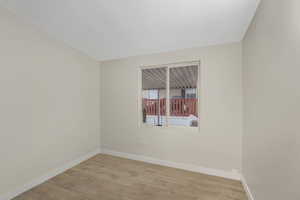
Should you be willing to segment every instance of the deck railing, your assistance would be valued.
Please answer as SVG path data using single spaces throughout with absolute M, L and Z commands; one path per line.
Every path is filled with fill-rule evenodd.
M 177 98 L 179 99 L 170 99 L 170 116 L 188 116 L 192 114 L 192 115 L 197 116 L 197 99 L 195 98 L 191 98 L 183 99 Z M 154 100 L 156 99 L 143 99 L 143 108 L 145 108 L 147 116 L 148 115 L 158 115 L 158 111 L 162 116 L 166 115 L 166 99 Z

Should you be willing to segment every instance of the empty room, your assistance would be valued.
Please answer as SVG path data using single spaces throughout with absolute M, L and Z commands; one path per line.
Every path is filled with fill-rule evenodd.
M 300 125 L 300 0 L 63 0 L 0 0 L 0 200 L 300 200 Z

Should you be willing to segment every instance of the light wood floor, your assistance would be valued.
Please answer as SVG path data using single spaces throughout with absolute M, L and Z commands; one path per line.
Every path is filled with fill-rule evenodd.
M 36 187 L 26 192 L 15 198 L 15 200 L 248 200 L 240 182 L 202 174 L 136 161 L 121 158 L 107 155 L 100 154 L 88 160 Z

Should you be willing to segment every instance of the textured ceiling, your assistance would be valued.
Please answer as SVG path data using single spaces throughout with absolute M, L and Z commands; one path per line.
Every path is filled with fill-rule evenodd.
M 0 4 L 26 20 L 38 26 L 42 29 L 58 39 L 96 59 L 101 60 L 169 51 L 186 48 L 211 45 L 239 41 L 243 38 L 257 7 L 259 0 L 0 0 Z

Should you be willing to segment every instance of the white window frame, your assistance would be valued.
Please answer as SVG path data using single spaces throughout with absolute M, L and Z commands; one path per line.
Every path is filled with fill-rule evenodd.
M 195 61 L 181 62 L 164 64 L 152 65 L 143 65 L 138 68 L 138 114 L 138 127 L 141 128 L 160 128 L 158 129 L 167 128 L 182 128 L 199 130 L 200 128 L 200 102 L 199 104 L 200 98 L 199 99 L 200 96 L 202 100 L 200 85 L 201 79 L 201 64 L 199 59 Z M 170 91 L 169 84 L 169 76 L 170 68 L 183 67 L 187 66 L 191 66 L 192 65 L 197 65 L 198 69 L 197 80 L 197 106 L 198 122 L 198 126 L 196 127 L 184 126 L 178 126 L 170 125 L 168 124 L 168 120 L 170 116 L 170 100 L 169 93 L 170 95 L 169 89 Z M 167 68 L 166 79 L 166 125 L 160 126 L 156 126 L 149 124 L 143 123 L 142 118 L 142 70 L 144 69 L 157 68 L 165 68 L 163 67 Z

